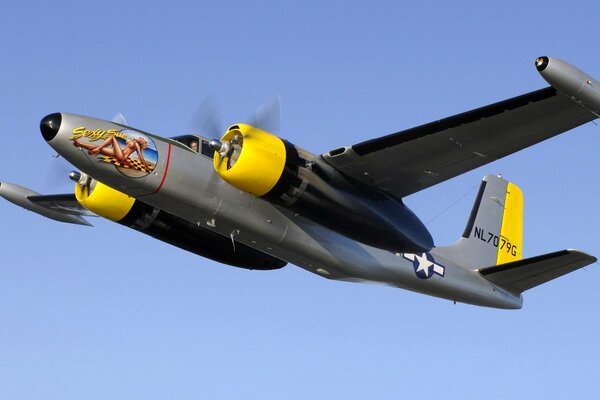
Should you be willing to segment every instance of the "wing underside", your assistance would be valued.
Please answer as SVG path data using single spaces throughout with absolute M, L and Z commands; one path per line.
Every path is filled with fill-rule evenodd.
M 35 204 L 42 206 L 46 208 L 66 214 L 72 215 L 94 217 L 98 215 L 84 208 L 77 200 L 74 194 L 58 194 L 56 195 L 37 195 L 27 196 L 28 200 Z
M 370 184 L 398 197 L 406 196 L 496 160 L 590 121 L 597 117 L 551 87 L 543 89 L 417 127 L 343 148 L 333 150 L 323 155 L 324 159 L 342 173 L 360 181 Z

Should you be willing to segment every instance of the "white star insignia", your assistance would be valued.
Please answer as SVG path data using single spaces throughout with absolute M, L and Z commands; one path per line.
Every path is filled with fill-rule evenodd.
M 430 260 L 428 260 L 425 254 L 421 254 L 423 255 L 415 255 L 415 257 L 419 264 L 418 268 L 416 270 L 417 273 L 423 271 L 425 277 L 429 277 L 429 272 L 430 268 L 434 265 Z
M 424 279 L 430 278 L 434 274 L 436 274 L 443 277 L 445 274 L 445 267 L 441 265 L 435 263 L 429 259 L 427 253 L 415 254 L 405 253 L 402 254 L 403 258 L 413 262 L 413 266 L 416 274 L 420 277 L 424 274 Z

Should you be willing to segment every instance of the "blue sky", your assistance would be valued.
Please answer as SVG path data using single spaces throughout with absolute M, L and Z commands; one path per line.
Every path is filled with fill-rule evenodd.
M 397 289 L 329 281 L 292 266 L 273 272 L 240 271 L 196 257 L 107 221 L 95 221 L 94 229 L 51 222 L 3 201 L 0 205 L 2 221 L 0 275 L 0 399 L 198 399 L 343 398 L 347 399 L 448 398 L 593 398 L 599 396 L 600 345 L 594 336 L 600 325 L 599 297 L 600 271 L 596 264 L 526 293 L 522 311 L 501 311 L 458 304 Z M 281 137 L 316 153 L 390 133 L 546 86 L 532 64 L 537 55 L 557 56 L 600 78 L 597 25 L 598 2 L 391 2 L 376 1 L 232 2 L 64 2 L 8 2 L 0 15 L 1 138 L 0 181 L 19 183 L 45 193 L 70 191 L 69 169 L 56 160 L 38 132 L 39 119 L 52 112 L 63 111 L 110 119 L 120 111 L 132 126 L 167 137 L 195 131 L 193 113 L 208 95 L 217 99 L 223 122 L 238 122 L 278 94 L 282 99 Z M 463 231 L 481 177 L 486 173 L 500 173 L 520 186 L 525 195 L 524 257 L 575 247 L 599 256 L 600 191 L 598 157 L 600 128 L 592 123 L 405 199 L 428 225 L 438 245 L 452 243 Z M 460 198 L 447 212 L 437 215 Z

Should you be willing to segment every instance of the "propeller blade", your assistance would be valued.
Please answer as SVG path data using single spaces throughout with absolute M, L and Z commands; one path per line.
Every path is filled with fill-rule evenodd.
M 121 125 L 125 125 L 128 126 L 127 120 L 125 118 L 122 113 L 118 113 L 113 117 L 112 122 L 114 122 Z
M 201 134 L 208 137 L 219 138 L 223 135 L 225 131 L 221 122 L 219 112 L 219 108 L 218 104 L 213 96 L 207 96 L 202 103 L 198 106 L 193 115 L 191 123 L 195 130 L 199 130 Z
M 53 157 L 52 162 L 46 170 L 46 177 L 44 187 L 45 191 L 53 191 L 57 189 L 63 188 L 69 185 L 69 181 L 65 179 L 69 174 L 73 167 L 65 161 L 62 157 Z
M 254 126 L 265 131 L 276 134 L 279 133 L 281 124 L 281 97 L 278 95 L 258 108 L 250 120 L 250 125 Z

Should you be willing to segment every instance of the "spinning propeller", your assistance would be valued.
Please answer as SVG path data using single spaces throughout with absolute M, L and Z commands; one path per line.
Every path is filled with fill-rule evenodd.
M 219 107 L 213 97 L 208 97 L 200 106 L 197 110 L 194 117 L 194 125 L 200 127 L 201 131 L 214 138 L 222 137 L 225 131 L 219 117 Z M 281 121 L 281 101 L 280 96 L 277 96 L 258 108 L 250 118 L 248 124 L 259 129 L 273 133 L 279 132 Z M 209 142 L 209 147 L 219 154 L 219 167 L 225 159 L 227 164 L 227 169 L 231 168 L 237 160 L 243 147 L 243 136 L 235 134 L 230 140 L 224 140 L 214 139 Z

